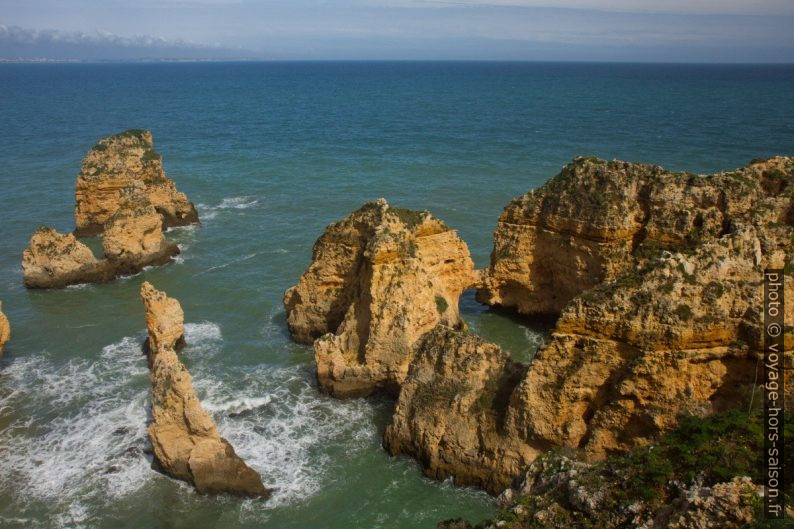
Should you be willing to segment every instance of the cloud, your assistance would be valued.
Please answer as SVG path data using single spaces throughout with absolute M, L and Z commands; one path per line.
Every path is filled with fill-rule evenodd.
M 662 2 L 650 2 L 646 0 L 477 0 L 408 0 L 401 2 L 396 2 L 392 5 L 412 6 L 410 5 L 474 7 L 548 8 L 648 14 L 733 15 L 794 15 L 794 3 L 790 0 L 666 0 Z M 386 3 L 375 0 L 368 3 L 372 5 L 382 5 Z
M 46 29 L 41 30 L 12 26 L 0 25 L 0 58 L 17 58 L 26 59 L 43 58 L 63 60 L 70 59 L 100 59 L 104 60 L 150 58 L 227 58 L 235 54 L 246 55 L 243 50 L 176 39 L 147 35 L 122 36 L 106 31 L 97 31 L 92 33 Z
M 5 45 L 78 45 L 147 48 L 187 48 L 192 49 L 213 47 L 178 39 L 174 40 L 150 35 L 140 35 L 129 37 L 120 36 L 106 31 L 99 31 L 93 34 L 81 32 L 70 32 L 55 30 L 39 30 L 14 26 L 0 25 L 0 49 Z

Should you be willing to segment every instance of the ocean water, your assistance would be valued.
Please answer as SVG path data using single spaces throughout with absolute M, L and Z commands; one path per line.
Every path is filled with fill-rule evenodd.
M 12 325 L 12 338 L 0 363 L 0 526 L 4 528 L 401 528 L 433 528 L 438 520 L 460 515 L 478 521 L 496 512 L 491 499 L 483 493 L 425 479 L 412 460 L 388 457 L 379 443 L 393 403 L 385 399 L 338 401 L 320 395 L 314 382 L 311 349 L 290 342 L 280 297 L 309 263 L 312 244 L 326 226 L 369 200 L 384 196 L 394 205 L 429 210 L 460 231 L 479 268 L 487 265 L 496 218 L 510 199 L 543 183 L 577 154 L 657 163 L 672 169 L 706 172 L 737 167 L 756 157 L 794 153 L 794 66 L 740 66 L 490 63 L 182 63 L 144 64 L 0 65 L 0 299 Z M 202 225 L 168 232 L 183 248 L 178 262 L 105 285 L 74 287 L 59 291 L 27 291 L 22 285 L 21 254 L 35 228 L 44 223 L 65 231 L 73 228 L 74 183 L 81 159 L 99 137 L 133 127 L 151 129 L 168 173 L 199 207 Z M 139 349 L 146 330 L 137 288 L 144 279 L 180 300 L 187 316 L 184 358 L 204 406 L 212 413 L 221 431 L 276 492 L 270 502 L 206 497 L 151 470 L 145 433 L 149 389 L 147 365 Z M 489 312 L 465 293 L 460 306 L 474 331 L 503 345 L 517 358 L 527 362 L 547 331 L 543 324 Z

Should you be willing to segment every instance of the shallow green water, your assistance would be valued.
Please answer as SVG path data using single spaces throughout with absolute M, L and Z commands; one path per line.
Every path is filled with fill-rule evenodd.
M 0 367 L 0 527 L 323 528 L 433 528 L 437 520 L 460 515 L 479 521 L 495 511 L 486 494 L 426 480 L 412 460 L 390 458 L 379 446 L 392 403 L 386 400 L 335 401 L 315 390 L 311 349 L 290 342 L 280 297 L 309 263 L 311 246 L 326 225 L 380 195 L 396 205 L 429 210 L 460 231 L 479 267 L 487 265 L 496 218 L 511 198 L 541 184 L 576 154 L 657 162 L 677 170 L 710 171 L 742 165 L 752 157 L 794 152 L 794 69 L 787 67 L 730 67 L 533 64 L 288 63 L 273 64 L 87 65 L 0 65 L 0 300 L 13 325 L 12 338 Z M 81 158 L 99 137 L 131 127 L 152 129 L 168 173 L 198 206 L 203 225 L 169 232 L 183 249 L 178 263 L 109 284 L 43 292 L 24 290 L 18 262 L 31 234 L 40 223 L 72 230 L 73 186 Z M 203 403 L 236 449 L 278 491 L 270 502 L 201 497 L 186 486 L 151 471 L 146 438 L 148 371 L 139 347 L 144 338 L 144 317 L 137 290 L 144 279 L 179 299 L 186 313 L 188 346 L 183 355 Z M 515 320 L 483 309 L 467 292 L 460 306 L 473 331 L 502 344 L 517 359 L 528 360 L 544 333 L 541 323 Z

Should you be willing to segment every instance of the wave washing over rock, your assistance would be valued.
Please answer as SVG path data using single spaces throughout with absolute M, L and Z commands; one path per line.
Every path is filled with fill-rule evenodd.
M 235 452 L 231 444 L 219 434 L 216 424 L 203 408 L 196 396 L 191 377 L 177 355 L 176 350 L 184 346 L 183 312 L 178 301 L 155 289 L 147 281 L 141 285 L 141 297 L 145 308 L 148 337 L 147 353 L 151 372 L 152 394 L 152 419 L 147 429 L 155 459 L 162 470 L 172 477 L 190 482 L 199 492 L 212 494 L 223 493 L 252 497 L 270 497 L 271 491 L 265 488 L 259 474 L 248 466 Z
M 15 505 L 21 506 L 13 517 L 0 510 L 0 525 L 7 528 L 88 529 L 97 525 L 101 515 L 91 505 L 141 496 L 171 480 L 152 469 L 151 447 L 146 434 L 150 387 L 146 357 L 140 352 L 144 334 L 124 338 L 103 348 L 94 358 L 58 362 L 45 352 L 19 358 L 5 359 L 0 374 L 14 390 L 0 394 L 0 488 L 8 492 Z M 246 520 L 266 520 L 272 510 L 310 498 L 332 482 L 330 457 L 317 457 L 329 445 L 356 452 L 377 441 L 373 406 L 366 401 L 334 402 L 320 396 L 312 381 L 313 373 L 303 365 L 283 368 L 264 365 L 219 374 L 216 362 L 224 356 L 221 328 L 213 322 L 185 323 L 186 347 L 180 353 L 189 357 L 197 394 L 217 425 L 220 433 L 234 445 L 239 455 L 265 477 L 265 485 L 275 491 L 268 502 L 238 502 L 239 517 Z M 179 497 L 192 494 L 187 484 L 177 488 Z M 24 514 L 29 511 L 43 513 L 44 522 L 35 519 Z M 23 432 L 36 433 L 35 443 Z

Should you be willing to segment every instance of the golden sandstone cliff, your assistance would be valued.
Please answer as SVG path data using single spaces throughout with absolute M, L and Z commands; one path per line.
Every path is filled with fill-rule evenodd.
M 146 311 L 146 322 L 149 335 L 148 350 L 152 388 L 152 419 L 147 431 L 156 460 L 164 472 L 173 477 L 192 483 L 200 493 L 225 493 L 253 497 L 270 497 L 271 491 L 265 488 L 258 473 L 246 465 L 226 440 L 221 437 L 213 420 L 202 407 L 195 394 L 190 375 L 177 356 L 176 349 L 183 344 L 183 312 L 177 300 L 168 297 L 145 281 L 141 288 L 141 295 Z
M 467 246 L 451 228 L 429 214 L 390 207 L 384 199 L 364 206 L 341 221 L 331 225 L 315 244 L 311 264 L 296 286 L 286 291 L 284 298 L 290 331 L 296 340 L 314 345 L 318 379 L 321 388 L 335 396 L 349 397 L 366 395 L 382 389 L 396 393 L 404 378 L 419 339 L 439 324 L 461 328 L 463 324 L 458 312 L 458 299 L 463 290 L 474 282 L 475 273 Z
M 371 373 L 384 365 L 388 382 L 402 387 L 384 442 L 391 453 L 411 455 L 419 460 L 428 475 L 500 492 L 541 453 L 562 446 L 579 450 L 591 461 L 649 443 L 676 425 L 682 416 L 705 416 L 749 404 L 762 354 L 762 269 L 783 267 L 790 278 L 794 269 L 794 158 L 779 157 L 754 162 L 734 171 L 710 175 L 671 172 L 651 165 L 579 157 L 541 188 L 518 198 L 505 208 L 495 233 L 491 264 L 479 278 L 460 262 L 462 242 L 439 247 L 433 262 L 446 262 L 457 271 L 442 277 L 453 278 L 455 293 L 477 284 L 479 301 L 526 315 L 549 314 L 559 317 L 550 339 L 527 367 L 515 364 L 496 346 L 466 332 L 458 317 L 407 327 L 401 324 L 432 312 L 422 304 L 439 288 L 427 261 L 401 258 L 400 244 L 389 246 L 383 237 L 362 237 L 361 226 L 379 225 L 372 213 L 366 223 L 356 219 L 360 212 L 329 228 L 315 246 L 312 265 L 285 298 L 291 332 L 304 343 L 330 332 L 314 342 L 320 386 L 334 394 L 365 395 L 373 386 Z M 389 248 L 386 269 L 378 269 L 377 251 L 361 251 L 366 248 Z M 787 297 L 785 318 L 794 317 L 794 299 Z M 409 277 L 429 279 L 396 282 L 404 270 L 412 270 Z M 786 378 L 792 368 L 792 351 L 785 353 Z M 457 304 L 458 297 L 449 295 L 444 314 Z M 345 383 L 350 378 L 360 381 L 364 372 L 365 387 Z M 792 402 L 793 386 L 788 383 L 787 402 Z
M 199 222 L 195 208 L 165 175 L 160 156 L 153 151 L 151 134 L 147 131 L 131 130 L 101 140 L 86 157 L 77 183 L 76 234 L 64 234 L 45 226 L 36 231 L 23 255 L 24 284 L 30 288 L 60 288 L 71 284 L 109 281 L 117 276 L 135 274 L 147 266 L 167 264 L 180 252 L 177 245 L 165 239 L 163 231 L 166 227 Z M 89 247 L 78 241 L 75 236 L 101 234 L 104 258 L 97 259 Z
M 124 132 L 101 139 L 85 157 L 76 183 L 75 232 L 78 236 L 96 235 L 104 231 L 106 222 L 121 208 L 123 191 L 132 188 L 141 189 L 157 212 L 163 217 L 163 228 L 198 223 L 198 216 L 194 206 L 183 193 L 177 191 L 174 182 L 165 175 L 161 156 L 154 150 L 152 136 L 148 130 L 131 129 Z
M 2 311 L 2 302 L 0 302 L 0 355 L 2 354 L 4 347 L 10 338 L 10 325 L 8 319 Z

